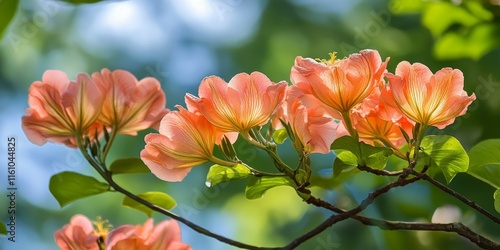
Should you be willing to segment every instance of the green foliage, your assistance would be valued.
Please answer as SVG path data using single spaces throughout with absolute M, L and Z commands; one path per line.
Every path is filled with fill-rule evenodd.
M 137 196 L 159 207 L 169 210 L 175 207 L 176 203 L 174 199 L 168 195 L 164 193 L 160 192 L 147 192 L 137 195 Z M 152 217 L 153 210 L 146 206 L 138 202 L 127 196 L 125 196 L 122 202 L 123 206 L 138 210 L 145 213 L 148 217 Z
M 341 151 L 341 152 L 337 154 L 335 161 L 334 159 L 333 168 L 333 177 L 336 178 L 340 177 L 343 173 L 345 177 L 345 174 L 349 173 L 353 170 L 357 169 L 358 163 L 357 164 L 358 158 L 352 152 L 348 151 Z M 356 171 L 354 172 L 358 172 L 360 171 Z
M 422 13 L 422 23 L 432 34 L 436 40 L 433 50 L 435 56 L 439 59 L 445 60 L 463 58 L 471 58 L 477 60 L 490 51 L 496 48 L 500 43 L 500 35 L 498 25 L 494 22 L 495 16 L 493 10 L 480 1 L 469 0 L 460 4 L 456 4 L 448 1 L 397 1 L 393 0 L 391 6 L 393 6 L 392 11 L 399 14 Z
M 412 14 L 421 12 L 425 5 L 425 1 L 410 1 L 392 0 L 389 5 L 391 13 L 392 12 L 398 14 Z
M 469 150 L 468 154 L 470 159 L 469 168 L 467 173 L 473 176 L 478 179 L 483 181 L 500 190 L 500 139 L 490 139 L 481 142 L 476 145 Z
M 348 150 L 358 158 L 357 163 L 360 165 L 365 165 L 375 169 L 383 169 L 387 162 L 389 156 L 392 155 L 392 150 L 388 148 L 382 147 L 375 147 L 367 144 L 363 142 L 357 142 L 353 137 L 347 136 L 336 139 L 331 146 L 331 150 Z
M 101 182 L 90 176 L 86 176 L 78 173 L 66 171 L 57 174 L 51 177 L 49 185 L 49 189 L 52 194 L 56 199 L 60 205 L 62 207 L 76 200 L 106 192 L 109 190 L 109 185 Z
M 285 128 L 281 128 L 275 131 L 274 130 L 273 136 L 273 140 L 277 143 L 282 145 L 288 136 L 287 129 Z
M 477 60 L 481 58 L 484 55 L 498 46 L 500 38 L 498 35 L 500 30 L 495 24 L 484 23 L 473 27 L 465 34 L 450 32 L 445 34 L 438 40 L 436 42 L 434 46 L 434 53 L 437 58 L 445 60 L 451 59 L 466 58 L 468 57 Z
M 480 3 L 468 2 L 465 9 L 462 6 L 456 5 L 450 2 L 436 2 L 428 5 L 422 17 L 422 22 L 431 32 L 433 36 L 438 37 L 447 31 L 452 25 L 457 24 L 466 27 L 471 27 L 483 21 L 490 20 L 493 18 L 492 13 L 482 7 Z M 436 19 L 437 15 L 441 18 Z M 443 13 L 448 13 L 445 15 L 441 14 Z
M 0 2 L 0 38 L 4 36 L 3 35 L 5 31 L 9 25 L 14 16 L 17 11 L 18 5 L 18 0 L 5 0 Z
M 439 172 L 442 172 L 447 182 L 450 183 L 457 173 L 467 171 L 469 163 L 469 157 L 459 141 L 454 137 L 446 135 L 431 135 L 423 137 L 421 144 L 421 150 L 418 157 L 419 161 L 424 163 L 425 165 L 430 166 L 427 173 L 432 176 Z
M 269 176 L 257 177 L 253 176 L 247 184 L 245 192 L 247 199 L 256 199 L 262 197 L 266 191 L 274 187 L 281 186 L 288 186 L 295 187 L 295 183 L 289 177 L 279 176 Z
M 125 174 L 146 173 L 150 173 L 150 170 L 144 163 L 140 158 L 127 158 L 123 159 L 119 159 L 114 161 L 110 166 L 110 171 L 114 174 Z
M 500 213 L 500 189 L 497 189 L 494 194 L 494 206 L 496 211 Z
M 207 186 L 211 187 L 216 185 L 222 182 L 230 181 L 231 180 L 244 178 L 251 174 L 251 171 L 245 166 L 241 164 L 238 164 L 232 167 L 224 166 L 216 164 L 211 166 L 207 175 L 206 182 Z
M 7 234 L 7 230 L 5 226 L 1 221 L 0 223 L 0 233 L 1 235 L 5 235 Z

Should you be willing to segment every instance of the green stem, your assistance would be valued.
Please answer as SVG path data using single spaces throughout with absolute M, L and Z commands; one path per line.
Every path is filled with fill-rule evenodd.
M 117 134 L 116 132 L 117 130 L 113 128 L 109 139 L 106 143 L 101 159 L 100 159 L 102 163 L 105 163 L 106 158 L 108 154 L 112 144 Z
M 426 130 L 428 126 L 426 125 L 418 124 L 417 122 L 415 129 L 416 127 L 416 135 L 414 132 L 413 138 L 417 138 L 416 139 L 414 146 L 414 154 L 413 159 L 416 160 L 417 160 L 418 154 L 420 147 L 421 142 L 424 136 L 425 130 Z
M 219 165 L 232 167 L 238 164 L 244 165 L 246 167 L 251 171 L 253 175 L 258 176 L 286 176 L 282 173 L 271 173 L 262 171 L 255 169 L 248 165 L 242 162 L 232 162 L 223 160 L 214 156 L 212 156 L 209 160 L 214 163 Z
M 387 146 L 388 146 L 393 149 L 394 154 L 400 158 L 404 160 L 408 159 L 407 158 L 405 153 L 404 153 L 389 140 L 387 138 L 381 137 L 377 137 L 377 139 L 381 141 L 381 142 Z
M 248 132 L 242 132 L 240 134 L 244 140 L 250 144 L 267 152 L 272 158 L 276 166 L 280 172 L 283 172 L 288 176 L 293 179 L 294 179 L 294 174 L 292 169 L 285 163 L 282 160 L 278 155 L 275 148 L 271 149 L 265 145 L 262 144 L 257 141 L 256 141 L 250 136 Z
M 348 130 L 349 134 L 357 141 L 359 140 L 359 136 L 357 132 L 354 128 L 352 122 L 350 118 L 349 112 L 342 112 L 341 114 L 345 125 L 347 130 Z

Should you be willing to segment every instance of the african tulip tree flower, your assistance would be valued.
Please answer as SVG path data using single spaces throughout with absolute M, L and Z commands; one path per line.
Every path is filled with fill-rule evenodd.
M 304 152 L 311 153 L 317 153 L 328 154 L 330 151 L 330 146 L 337 137 L 337 130 L 339 123 L 335 122 L 332 117 L 325 116 L 325 111 L 320 107 L 306 108 L 300 100 L 296 99 L 287 103 L 287 113 L 285 121 L 289 123 L 292 130 L 295 135 L 296 140 L 298 140 L 303 148 Z
M 287 83 L 283 81 L 278 83 L 273 83 L 263 74 L 259 72 L 254 72 L 250 74 L 242 73 L 236 75 L 227 83 L 222 79 L 216 76 L 211 76 L 204 79 L 201 83 L 199 89 L 199 98 L 188 94 L 186 98 L 186 102 L 190 110 L 196 110 L 205 116 L 210 123 L 226 132 L 240 132 L 247 131 L 256 126 L 261 126 L 267 123 L 278 107 L 284 100 Z
M 381 100 L 381 92 L 377 88 L 372 95 L 363 101 L 363 103 L 353 110 L 351 117 L 353 121 L 353 124 L 360 138 L 373 145 L 375 143 L 391 147 L 397 150 L 400 147 L 405 144 L 406 140 L 403 134 L 402 130 L 410 136 L 414 126 L 398 109 L 390 107 Z M 384 93 L 390 93 L 390 90 L 383 85 L 382 84 L 381 88 Z
M 129 72 L 122 70 L 116 70 L 111 73 L 108 69 L 104 69 L 99 72 L 92 74 L 92 78 L 105 94 L 101 113 L 99 120 L 105 125 L 116 129 L 118 133 L 123 134 L 136 135 L 138 131 L 146 129 L 158 123 L 161 119 L 168 111 L 165 107 L 166 99 L 159 82 L 155 78 L 149 77 L 143 79 L 139 81 Z
M 351 54 L 347 59 L 335 60 L 333 53 L 332 58 L 329 62 L 318 62 L 310 58 L 297 57 L 291 72 L 291 78 L 293 83 L 306 82 L 310 85 L 314 96 L 327 105 L 338 111 L 345 116 L 352 108 L 360 103 L 372 93 L 382 79 L 388 60 L 382 62 L 380 55 L 376 50 L 363 50 L 358 53 Z
M 106 250 L 139 250 L 144 249 L 167 250 L 189 250 L 192 248 L 181 241 L 181 232 L 177 221 L 171 220 L 166 220 L 154 226 L 153 219 L 149 219 L 142 225 L 123 225 L 111 231 L 106 240 Z
M 70 223 L 66 225 L 61 229 L 55 232 L 55 240 L 60 249 L 65 250 L 99 250 L 98 241 L 100 237 L 98 233 L 96 233 L 94 229 L 91 221 L 86 217 L 82 215 L 76 215 L 71 218 Z
M 176 106 L 180 111 L 173 111 L 164 116 L 160 123 L 159 134 L 148 134 L 145 138 L 146 146 L 141 152 L 141 158 L 144 162 L 157 177 L 166 181 L 181 181 L 188 173 L 192 167 L 203 163 L 210 160 L 214 160 L 213 151 L 215 144 L 219 144 L 223 134 L 219 129 L 214 126 L 203 116 L 199 113 L 195 113 L 187 110 L 180 106 Z
M 408 118 L 414 122 L 421 124 L 423 127 L 432 126 L 442 129 L 454 122 L 455 117 L 465 114 L 467 108 L 475 98 L 475 94 L 468 96 L 464 89 L 464 78 L 462 73 L 459 69 L 444 68 L 433 74 L 429 68 L 423 64 L 417 63 L 411 64 L 406 61 L 398 63 L 396 70 L 396 74 L 386 74 L 392 94 L 393 100 L 387 100 L 388 104 L 394 103 Z
M 66 74 L 60 71 L 54 70 L 48 70 L 43 74 L 42 81 L 36 81 L 30 86 L 28 99 L 29 107 L 26 111 L 26 116 L 22 116 L 22 127 L 28 139 L 35 144 L 42 145 L 47 142 L 61 143 L 71 147 L 76 147 L 77 143 L 76 136 L 89 135 L 95 134 L 96 130 L 100 130 L 101 125 L 95 124 L 100 112 L 102 101 L 102 91 L 97 87 L 89 76 L 85 74 L 78 74 L 76 81 L 70 81 Z
M 289 124 L 296 139 L 295 141 L 297 150 L 309 153 L 319 153 L 326 154 L 330 152 L 330 146 L 335 139 L 343 135 L 347 135 L 347 132 L 340 121 L 335 119 L 330 116 L 329 112 L 331 108 L 323 104 L 313 96 L 311 95 L 307 85 L 301 83 L 287 87 L 287 98 L 285 102 L 278 111 L 272 121 L 273 128 L 277 129 L 282 127 L 281 120 Z

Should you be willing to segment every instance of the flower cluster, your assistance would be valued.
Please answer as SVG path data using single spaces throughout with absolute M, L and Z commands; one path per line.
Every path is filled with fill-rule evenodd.
M 129 72 L 122 70 L 111 71 L 104 69 L 100 72 L 94 73 L 90 76 L 82 73 L 77 76 L 75 81 L 71 81 L 65 73 L 55 70 L 49 70 L 44 73 L 42 80 L 34 82 L 30 87 L 28 101 L 29 107 L 22 119 L 22 127 L 29 140 L 35 144 L 41 145 L 47 142 L 61 143 L 71 147 L 77 147 L 77 139 L 84 137 L 92 137 L 96 135 L 101 135 L 104 127 L 114 130 L 118 134 L 136 135 L 137 131 L 156 126 L 159 121 L 168 111 L 165 107 L 166 99 L 159 83 L 156 79 L 148 77 L 139 81 Z
M 429 68 L 419 63 L 400 62 L 397 66 L 395 73 L 389 73 L 386 68 L 389 58 L 383 60 L 377 50 L 363 50 L 338 60 L 333 52 L 328 60 L 297 57 L 290 73 L 291 86 L 284 81 L 275 83 L 262 73 L 258 72 L 237 74 L 228 82 L 214 75 L 204 78 L 199 87 L 198 96 L 186 94 L 185 99 L 186 107 L 176 106 L 178 111 L 169 111 L 164 108 L 165 98 L 157 80 L 149 77 L 139 81 L 129 72 L 118 70 L 111 72 L 105 69 L 90 76 L 83 74 L 78 75 L 76 81 L 70 81 L 64 73 L 52 70 L 44 73 L 42 82 L 34 82 L 30 89 L 29 106 L 23 119 L 23 129 L 30 140 L 38 145 L 50 141 L 76 147 L 76 137 L 99 135 L 103 128 L 113 129 L 116 133 L 135 135 L 137 131 L 159 124 L 159 132 L 145 136 L 146 147 L 141 151 L 141 158 L 158 178 L 168 181 L 181 181 L 193 167 L 208 161 L 228 166 L 239 163 L 234 159 L 219 159 L 213 155 L 215 144 L 226 148 L 240 136 L 251 143 L 259 140 L 253 130 L 270 124 L 270 131 L 286 128 L 296 150 L 302 155 L 317 153 L 329 154 L 332 141 L 347 134 L 368 144 L 391 148 L 400 158 L 405 156 L 399 149 L 404 144 L 421 138 L 428 127 L 433 126 L 442 129 L 452 123 L 456 117 L 464 114 L 476 95 L 468 96 L 464 89 L 464 77 L 459 69 L 444 68 L 433 74 Z
M 61 229 L 55 232 L 55 240 L 60 249 L 65 250 L 95 250 L 104 249 L 108 250 L 135 249 L 181 250 L 191 250 L 190 246 L 181 242 L 181 234 L 179 224 L 173 220 L 166 220 L 154 226 L 152 219 L 148 219 L 143 225 L 122 225 L 110 231 L 110 227 L 105 225 L 107 221 L 103 221 L 99 218 L 93 223 L 85 216 L 79 214 L 73 216 L 68 224 Z
M 149 134 L 145 139 L 147 145 L 141 154 L 143 160 L 159 178 L 169 181 L 181 181 L 192 167 L 208 160 L 219 164 L 221 160 L 213 157 L 213 148 L 216 144 L 220 145 L 222 136 L 226 136 L 234 142 L 237 133 L 244 138 L 252 140 L 250 133 L 252 128 L 266 125 L 270 120 L 274 130 L 287 126 L 295 139 L 294 146 L 300 154 L 329 153 L 331 145 L 335 139 L 345 135 L 350 135 L 369 144 L 392 148 L 397 155 L 404 157 L 399 148 L 413 138 L 423 136 L 424 131 L 430 126 L 435 126 L 441 129 L 452 123 L 456 117 L 464 114 L 471 102 L 475 99 L 475 95 L 468 96 L 463 89 L 464 79 L 461 70 L 445 68 L 433 74 L 428 67 L 419 63 L 411 64 L 405 61 L 399 63 L 394 74 L 388 72 L 386 68 L 389 58 L 383 61 L 377 50 L 363 50 L 338 60 L 332 52 L 330 60 L 317 60 L 309 58 L 297 57 L 290 76 L 292 85 L 288 86 L 285 82 L 273 83 L 264 74 L 257 72 L 249 74 L 241 73 L 233 77 L 228 83 L 216 76 L 207 77 L 201 83 L 198 97 L 189 94 L 185 97 L 187 109 L 182 108 L 169 114 L 162 119 L 159 134 Z

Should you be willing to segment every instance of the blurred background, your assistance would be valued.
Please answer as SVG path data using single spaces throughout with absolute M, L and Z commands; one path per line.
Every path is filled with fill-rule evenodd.
M 66 72 L 73 79 L 78 72 L 92 73 L 103 68 L 129 70 L 139 78 L 154 77 L 160 81 L 167 97 L 167 107 L 173 109 L 176 104 L 183 104 L 185 92 L 197 94 L 197 86 L 205 76 L 218 75 L 227 81 L 239 72 L 263 71 L 273 82 L 288 80 L 295 57 L 328 58 L 328 52 L 337 51 L 340 58 L 366 48 L 377 49 L 383 58 L 390 57 L 388 70 L 392 72 L 399 61 L 423 62 L 434 72 L 444 67 L 458 68 L 464 72 L 466 92 L 476 94 L 477 99 L 469 108 L 468 113 L 443 131 L 433 130 L 432 133 L 453 135 L 461 141 L 466 150 L 481 140 L 500 137 L 500 29 L 500 2 L 496 0 L 426 0 L 361 1 L 321 0 L 302 1 L 229 0 L 141 1 L 137 0 L 109 1 L 0 0 L 0 154 L 0 205 L 0 219 L 7 224 L 7 137 L 15 137 L 17 172 L 16 243 L 0 236 L 0 249 L 57 249 L 53 237 L 54 232 L 69 222 L 71 216 L 81 213 L 92 219 L 101 216 L 116 226 L 124 224 L 142 224 L 147 218 L 144 214 L 121 206 L 122 195 L 110 193 L 82 199 L 61 209 L 49 192 L 48 185 L 51 176 L 62 171 L 71 171 L 96 176 L 78 151 L 54 144 L 39 146 L 29 143 L 21 129 L 21 118 L 27 105 L 28 88 L 33 81 L 40 80 L 45 69 L 57 69 Z M 248 200 L 244 197 L 245 179 L 209 188 L 204 185 L 208 164 L 194 169 L 182 183 L 164 183 L 150 174 L 119 176 L 117 181 L 134 192 L 163 191 L 175 198 L 178 204 L 174 212 L 216 233 L 250 244 L 262 246 L 283 246 L 325 220 L 331 213 L 325 210 L 306 205 L 289 187 L 271 189 L 262 199 Z M 384 219 L 429 222 L 438 206 L 445 216 L 454 218 L 496 241 L 500 241 L 500 230 L 496 225 L 425 182 L 394 190 L 380 198 L 362 214 Z M 430 232 L 388 231 L 362 225 L 356 221 L 348 220 L 335 225 L 302 245 L 297 249 L 478 249 L 456 234 Z M 391 179 L 360 174 L 341 184 L 331 182 L 328 189 L 312 188 L 316 195 L 345 208 L 353 207 L 372 190 Z M 493 213 L 493 188 L 465 174 L 459 174 L 449 186 Z M 119 136 L 108 160 L 137 156 L 144 145 L 143 136 L 153 131 L 143 131 L 137 137 Z M 235 249 L 181 225 L 184 241 L 196 249 Z M 257 169 L 271 164 L 265 155 L 245 144 L 238 143 L 236 147 L 241 157 Z M 333 154 L 313 157 L 313 170 L 316 177 L 326 179 L 332 174 Z M 295 158 L 289 145 L 286 141 L 281 150 L 285 159 L 293 166 Z M 168 218 L 154 214 L 155 223 Z

